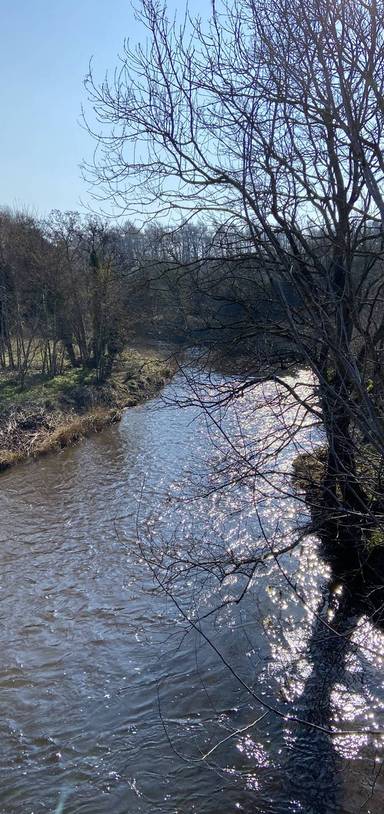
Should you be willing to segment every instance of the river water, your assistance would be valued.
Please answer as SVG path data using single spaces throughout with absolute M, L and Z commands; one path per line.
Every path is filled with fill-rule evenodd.
M 165 406 L 186 397 L 186 383 L 180 374 L 156 401 L 126 411 L 122 421 L 76 447 L 19 467 L 1 477 L 0 661 L 1 749 L 0 811 L 4 814 L 122 814 L 160 812 L 167 814 L 227 814 L 235 812 L 327 814 L 380 813 L 384 806 L 383 750 L 384 636 L 368 619 L 347 615 L 339 608 L 337 592 L 330 594 L 327 569 L 318 554 L 316 540 L 308 537 L 278 560 L 268 555 L 253 574 L 246 557 L 256 550 L 267 554 L 271 539 L 278 548 L 287 547 L 307 519 L 304 504 L 292 495 L 289 472 L 296 449 L 307 449 L 321 437 L 291 404 L 279 411 L 274 386 L 268 384 L 238 400 L 235 409 L 221 408 L 220 421 L 226 435 L 197 406 Z M 303 425 L 285 449 L 280 443 L 289 422 Z M 264 451 L 273 435 L 260 475 L 254 475 L 261 438 Z M 166 590 L 154 589 L 153 569 Z

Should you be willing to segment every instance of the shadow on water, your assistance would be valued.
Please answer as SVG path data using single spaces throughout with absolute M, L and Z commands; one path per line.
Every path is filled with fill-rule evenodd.
M 292 714 L 304 722 L 288 726 L 284 734 L 288 756 L 283 769 L 286 784 L 284 805 L 276 809 L 276 814 L 291 812 L 304 812 L 308 814 L 340 814 L 342 809 L 343 787 L 341 759 L 336 750 L 331 730 L 333 726 L 333 711 L 332 694 L 336 685 L 344 682 L 346 678 L 346 659 L 350 646 L 351 626 L 355 626 L 357 620 L 349 615 L 347 607 L 341 602 L 336 609 L 331 624 L 325 619 L 335 602 L 335 595 L 326 586 L 318 611 L 309 644 L 307 656 L 311 671 L 305 683 L 303 692 Z
M 375 786 L 383 764 L 381 755 L 379 771 L 375 771 L 374 738 L 378 755 L 382 749 L 373 730 L 379 729 L 374 712 L 382 710 L 382 698 L 374 697 L 380 686 L 371 685 L 367 679 L 372 666 L 372 650 L 369 646 L 371 640 L 368 634 L 363 645 L 357 634 L 364 624 L 381 637 L 384 627 L 381 597 L 382 592 L 377 587 L 377 570 L 370 581 L 357 575 L 344 573 L 324 586 L 306 652 L 310 671 L 300 696 L 289 713 L 301 722 L 287 725 L 283 734 L 287 758 L 281 767 L 283 780 L 282 803 L 275 803 L 271 810 L 276 814 L 349 814 L 356 812 L 382 812 L 383 797 L 380 801 Z M 369 744 L 368 759 L 372 767 L 370 784 L 363 780 L 358 771 L 351 779 L 348 758 L 356 757 L 359 750 L 364 761 L 364 746 Z M 358 710 L 354 709 L 354 698 L 362 699 Z M 368 731 L 367 719 L 375 729 Z M 371 655 L 370 664 L 366 661 L 367 653 Z
M 0 701 L 5 712 L 0 723 L 1 747 L 0 814 L 59 812 L 78 814 L 152 814 L 157 811 L 166 814 L 233 814 L 234 810 L 263 814 L 382 814 L 378 787 L 367 808 L 375 752 L 370 739 L 329 734 L 339 728 L 360 730 L 377 722 L 383 705 L 382 665 L 369 654 L 376 646 L 383 653 L 379 620 L 371 606 L 380 593 L 369 591 L 369 606 L 351 606 L 347 591 L 339 595 L 331 582 L 319 593 L 329 574 L 318 561 L 315 541 L 282 562 L 316 612 L 308 614 L 276 568 L 261 573 L 240 611 L 231 605 L 212 626 L 212 635 L 246 681 L 279 706 L 279 711 L 307 723 L 294 723 L 269 714 L 255 729 L 240 730 L 265 710 L 255 706 L 208 649 L 193 646 L 173 617 L 165 597 L 155 593 L 147 572 L 130 553 L 136 533 L 136 518 L 144 481 L 148 505 L 165 528 L 190 533 L 202 528 L 205 540 L 223 529 L 233 503 L 196 501 L 189 512 L 184 503 L 166 501 L 173 483 L 188 478 L 192 465 L 198 470 L 209 446 L 205 422 L 193 423 L 187 410 L 164 411 L 156 401 L 128 412 L 122 421 L 79 447 L 4 474 L 1 493 L 3 519 L 0 540 L 1 583 L 0 588 Z M 246 512 L 246 496 L 240 488 L 233 492 L 234 508 L 245 505 L 244 550 L 255 529 Z M 161 710 L 175 749 L 193 761 L 179 760 L 165 735 L 158 709 L 157 687 L 161 688 Z M 212 769 L 201 760 L 202 752 L 223 739 Z M 370 652 L 361 647 L 362 619 L 368 630 Z M 291 672 L 294 686 L 288 701 L 279 692 L 279 681 L 289 692 Z M 276 421 L 268 401 L 261 420 Z M 258 431 L 251 408 L 248 425 L 253 438 Z M 296 521 L 297 507 L 292 509 L 284 535 Z M 266 514 L 274 524 L 275 506 L 272 498 Z M 360 706 L 347 707 L 351 697 L 359 699 Z M 230 531 L 238 539 L 236 518 Z

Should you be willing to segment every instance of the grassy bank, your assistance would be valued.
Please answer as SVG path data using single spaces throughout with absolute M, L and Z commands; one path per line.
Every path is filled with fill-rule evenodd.
M 299 454 L 293 462 L 293 479 L 296 487 L 312 496 L 320 493 L 321 488 L 326 472 L 326 465 L 328 450 L 327 446 L 323 444 L 312 452 Z M 356 476 L 362 484 L 370 505 L 382 498 L 382 463 L 379 455 L 372 445 L 365 443 L 361 443 L 355 454 L 356 466 Z
M 367 523 L 365 540 L 368 553 L 376 548 L 384 549 L 384 529 L 383 525 L 384 513 L 383 478 L 382 461 L 376 450 L 368 443 L 361 445 L 356 455 L 356 475 L 364 490 L 367 502 Z M 293 463 L 293 479 L 295 487 L 304 494 L 314 523 L 320 527 L 324 516 L 322 505 L 323 494 L 322 489 L 326 472 L 327 446 L 321 446 L 311 453 L 303 453 L 296 457 Z M 336 492 L 342 507 L 342 496 L 339 488 Z
M 59 376 L 50 379 L 32 372 L 21 389 L 16 376 L 5 372 L 0 377 L 0 472 L 26 459 L 37 457 L 66 447 L 120 419 L 124 408 L 136 405 L 155 396 L 172 376 L 175 366 L 152 351 L 126 349 L 121 356 L 110 377 L 103 385 L 97 385 L 94 372 L 81 369 L 69 369 Z

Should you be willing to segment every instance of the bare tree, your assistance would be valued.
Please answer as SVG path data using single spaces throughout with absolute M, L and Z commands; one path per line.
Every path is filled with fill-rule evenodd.
M 180 28 L 168 19 L 166 8 L 152 0 L 143 0 L 140 7 L 148 44 L 132 50 L 127 43 L 113 80 L 98 84 L 90 74 L 88 88 L 97 121 L 93 132 L 98 141 L 94 171 L 99 196 L 113 199 L 130 217 L 158 219 L 172 232 L 199 219 L 216 225 L 214 238 L 197 265 L 183 264 L 179 279 L 192 275 L 201 302 L 231 300 L 247 317 L 238 328 L 237 338 L 246 332 L 247 360 L 239 374 L 224 383 L 212 375 L 204 391 L 198 384 L 199 372 L 191 377 L 185 403 L 195 403 L 207 413 L 223 444 L 214 436 L 216 452 L 203 498 L 222 501 L 235 484 L 239 488 L 220 528 L 204 524 L 201 537 L 198 521 L 168 534 L 167 520 L 150 519 L 140 550 L 162 591 L 175 600 L 180 615 L 206 641 L 211 639 L 210 619 L 230 606 L 237 607 L 266 563 L 274 563 L 297 599 L 305 605 L 308 596 L 288 570 L 284 557 L 303 540 L 309 528 L 287 528 L 285 509 L 292 490 L 289 455 L 306 423 L 323 423 L 327 445 L 317 462 L 319 484 L 313 483 L 313 468 L 302 472 L 312 519 L 311 529 L 321 532 L 335 579 L 343 581 L 345 587 L 335 616 L 323 616 L 324 603 L 308 609 L 314 621 L 313 648 L 318 634 L 345 653 L 357 619 L 344 626 L 350 610 L 367 613 L 379 625 L 383 626 L 383 337 L 383 171 L 384 9 L 383 2 L 310 0 L 304 4 L 295 0 L 237 0 L 213 7 L 209 23 L 186 17 Z M 284 378 L 277 370 L 274 340 L 286 343 L 291 359 L 300 360 L 313 372 L 314 389 L 298 386 L 297 378 Z M 305 720 L 284 709 L 284 718 L 299 727 L 311 727 L 329 743 L 332 676 L 326 680 L 326 712 L 307 708 Z M 261 293 L 275 305 L 259 327 L 267 342 L 261 352 L 257 341 L 255 307 Z M 232 523 L 242 518 L 243 506 L 252 509 L 251 539 L 243 547 L 244 527 L 231 545 Z M 252 416 L 262 416 L 256 432 L 249 439 L 236 406 L 245 403 Z M 242 685 L 255 702 L 277 716 L 282 714 L 280 704 L 265 702 L 254 687 Z M 312 679 L 322 682 L 323 661 L 318 657 L 313 675 L 306 683 L 310 699 Z M 241 685 L 242 678 L 218 647 L 214 652 Z M 261 425 L 265 398 L 278 425 Z M 210 604 L 198 600 L 208 586 Z M 274 511 L 266 511 L 272 493 Z
M 131 214 L 161 217 L 183 225 L 195 216 L 217 218 L 221 233 L 237 235 L 237 246 L 232 241 L 229 256 L 233 263 L 245 257 L 251 259 L 246 290 L 262 288 L 267 277 L 283 309 L 284 318 L 269 323 L 269 333 L 284 336 L 315 374 L 328 445 L 322 492 L 324 527 L 339 544 L 349 565 L 354 567 L 366 542 L 366 532 L 381 523 L 380 473 L 383 450 L 382 398 L 383 386 L 382 232 L 383 200 L 383 108 L 384 8 L 382 3 L 313 1 L 308 4 L 238 0 L 213 9 L 208 25 L 187 17 L 180 28 L 168 20 L 166 8 L 150 0 L 144 0 L 139 14 L 149 34 L 149 45 L 131 50 L 127 43 L 115 79 L 98 85 L 90 74 L 86 82 L 99 126 L 95 134 L 99 142 L 94 171 L 100 189 Z M 359 470 L 362 443 L 369 443 L 377 459 L 373 490 Z

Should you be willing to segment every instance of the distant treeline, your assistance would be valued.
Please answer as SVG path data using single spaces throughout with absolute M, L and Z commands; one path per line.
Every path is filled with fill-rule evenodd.
M 277 317 L 278 301 L 267 278 L 259 273 L 259 283 L 255 297 L 255 263 L 244 255 L 243 259 L 233 259 L 234 235 L 230 246 L 228 232 L 192 224 L 172 233 L 153 223 L 141 230 L 129 223 L 119 226 L 91 217 L 81 217 L 78 213 L 54 211 L 47 220 L 41 221 L 27 214 L 4 211 L 0 213 L 0 367 L 18 372 L 21 382 L 32 367 L 54 377 L 68 365 L 94 368 L 99 381 L 103 381 L 110 372 L 115 358 L 133 335 L 183 342 L 209 342 L 213 336 L 223 342 L 253 334 L 256 324 L 262 333 L 265 320 Z M 236 255 L 241 254 L 240 237 L 236 244 Z

